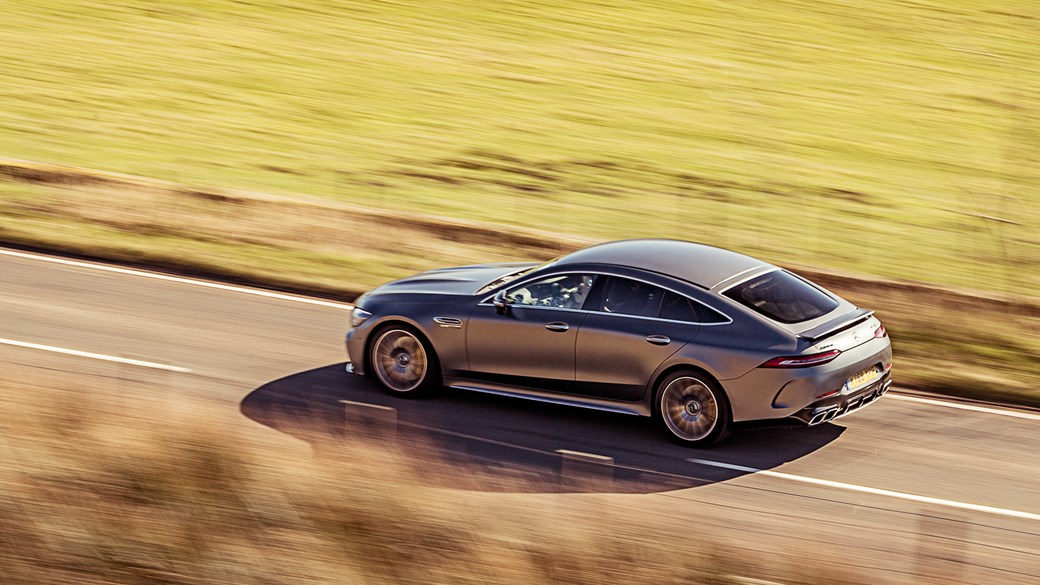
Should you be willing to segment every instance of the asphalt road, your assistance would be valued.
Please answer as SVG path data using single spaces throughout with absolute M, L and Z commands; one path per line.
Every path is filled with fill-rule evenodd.
M 712 449 L 692 450 L 669 443 L 646 419 L 446 390 L 428 399 L 404 400 L 383 394 L 372 382 L 343 373 L 342 335 L 348 315 L 347 306 L 220 288 L 8 252 L 0 253 L 0 362 L 69 372 L 70 376 L 101 371 L 114 377 L 146 370 L 177 378 L 173 393 L 218 399 L 249 424 L 260 424 L 312 442 L 316 435 L 354 432 L 341 399 L 396 408 L 399 438 L 435 448 L 456 465 L 478 467 L 488 474 L 529 475 L 532 496 L 554 491 L 554 497 L 610 496 L 611 506 L 646 514 L 649 521 L 674 523 L 677 538 L 695 538 L 701 527 L 721 537 L 727 547 L 747 550 L 759 563 L 791 555 L 794 544 L 819 549 L 882 582 L 1038 583 L 1040 574 L 1040 414 L 1004 408 L 960 408 L 956 403 L 923 401 L 894 392 L 857 414 L 812 429 L 787 425 L 742 425 L 732 439 Z M 560 448 L 614 458 L 613 480 L 602 475 L 562 473 Z

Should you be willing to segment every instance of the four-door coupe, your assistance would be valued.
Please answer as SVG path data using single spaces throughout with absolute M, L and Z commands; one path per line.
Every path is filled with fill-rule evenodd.
M 882 396 L 891 385 L 892 349 L 885 328 L 873 314 L 788 271 L 740 253 L 684 241 L 649 239 L 613 242 L 588 247 L 544 264 L 491 264 L 434 270 L 383 285 L 357 298 L 347 333 L 348 372 L 373 376 L 392 394 L 413 394 L 440 385 L 657 418 L 674 438 L 689 445 L 708 445 L 725 437 L 734 422 L 792 417 L 813 426 L 856 410 Z

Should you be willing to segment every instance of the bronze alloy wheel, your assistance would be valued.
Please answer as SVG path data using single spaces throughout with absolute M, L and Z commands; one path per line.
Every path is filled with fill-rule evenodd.
M 412 393 L 424 387 L 431 369 L 431 361 L 427 350 L 422 341 L 410 331 L 399 328 L 391 328 L 381 332 L 372 346 L 371 355 L 371 365 L 379 380 L 388 390 L 398 393 Z
M 728 432 L 730 424 L 730 414 L 728 401 L 718 386 L 701 374 L 690 372 L 677 372 L 663 379 L 658 397 L 657 411 L 661 421 L 672 436 L 683 443 L 691 445 L 709 445 L 723 438 Z

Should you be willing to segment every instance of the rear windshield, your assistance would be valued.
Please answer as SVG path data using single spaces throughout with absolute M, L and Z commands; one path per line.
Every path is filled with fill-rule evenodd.
M 783 323 L 797 323 L 807 321 L 824 315 L 835 309 L 839 305 L 835 300 L 807 282 L 785 271 L 777 270 L 752 279 L 737 285 L 725 291 L 724 295 L 770 318 Z

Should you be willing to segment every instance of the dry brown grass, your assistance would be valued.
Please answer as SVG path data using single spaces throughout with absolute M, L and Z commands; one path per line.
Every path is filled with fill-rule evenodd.
M 138 396 L 130 409 L 120 392 L 106 392 L 104 386 L 64 386 L 58 376 L 31 385 L 6 383 L 0 393 L 0 582 L 10 585 L 63 583 L 192 584 L 233 583 L 524 583 L 741 583 L 734 575 L 782 577 L 786 583 L 831 583 L 875 581 L 868 576 L 818 569 L 822 564 L 758 561 L 739 557 L 702 530 L 696 539 L 678 538 L 663 527 L 648 524 L 635 509 L 613 505 L 604 514 L 605 494 L 494 493 L 478 489 L 489 478 L 448 465 L 420 445 L 396 445 L 373 441 L 325 442 L 311 449 L 229 415 L 227 407 L 198 403 L 170 412 L 167 404 Z M 449 474 L 475 489 L 465 490 L 430 487 L 437 474 Z

